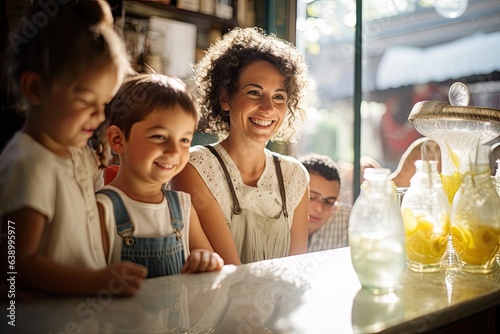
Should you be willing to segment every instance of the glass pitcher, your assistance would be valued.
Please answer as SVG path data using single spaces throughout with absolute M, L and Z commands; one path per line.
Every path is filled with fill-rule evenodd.
M 418 160 L 415 162 L 416 172 L 410 181 L 410 185 L 405 195 L 401 204 L 401 208 L 405 232 L 406 254 L 410 269 L 416 272 L 435 272 L 440 270 L 440 261 L 446 249 L 447 239 L 449 228 L 450 207 L 447 196 L 444 192 L 439 176 L 434 175 L 432 166 L 437 166 L 435 161 L 433 165 L 428 161 L 424 160 Z
M 462 270 L 474 273 L 490 273 L 495 263 L 495 258 L 499 248 L 500 228 L 500 198 L 492 182 L 490 166 L 487 162 L 470 164 L 469 170 L 464 176 L 460 189 L 456 194 L 452 206 L 451 229 L 453 245 L 462 263 Z
M 351 249 L 351 256 L 352 264 L 362 286 L 373 291 L 390 291 L 394 289 L 406 267 L 405 258 L 404 233 L 401 212 L 394 196 L 392 186 L 388 178 L 391 170 L 382 168 L 367 168 L 364 173 L 365 182 L 361 193 L 353 205 L 349 220 L 349 245 Z

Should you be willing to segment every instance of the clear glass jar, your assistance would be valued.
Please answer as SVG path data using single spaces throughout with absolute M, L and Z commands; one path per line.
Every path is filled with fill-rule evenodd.
M 365 170 L 364 175 L 365 181 L 361 193 L 352 207 L 349 222 L 349 242 L 352 263 L 362 286 L 371 290 L 392 291 L 398 283 L 401 276 L 405 269 L 404 233 L 401 212 L 388 181 L 389 169 L 379 168 L 370 168 Z
M 406 255 L 410 269 L 416 272 L 435 272 L 440 270 L 440 261 L 446 249 L 447 241 L 447 237 L 449 230 L 450 207 L 447 196 L 444 191 L 437 170 L 437 165 L 424 160 L 418 160 L 415 162 L 416 172 L 410 181 L 410 185 L 402 201 L 401 206 L 406 242 Z
M 452 206 L 452 211 L 451 230 L 453 241 L 453 246 L 457 251 L 463 266 L 462 270 L 475 273 L 491 273 L 495 260 L 495 256 L 499 248 L 500 226 L 500 198 L 491 180 L 490 173 L 491 173 L 489 163 L 470 164 L 469 171 L 464 176 L 461 187 L 455 196 Z

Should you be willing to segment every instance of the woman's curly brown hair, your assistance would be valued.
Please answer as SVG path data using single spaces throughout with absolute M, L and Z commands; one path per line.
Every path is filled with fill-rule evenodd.
M 287 112 L 285 120 L 280 128 L 272 139 L 276 141 L 290 141 L 296 136 L 299 125 L 303 122 L 306 113 L 303 104 L 305 90 L 309 81 L 308 68 L 305 59 L 292 44 L 279 38 L 273 34 L 266 34 L 261 28 L 235 28 L 211 45 L 206 54 L 194 68 L 198 94 L 197 102 L 202 114 L 198 131 L 217 134 L 221 140 L 229 134 L 230 120 L 228 113 L 221 108 L 220 101 L 221 93 L 226 93 L 230 101 L 238 88 L 237 83 L 242 70 L 252 62 L 263 60 L 273 64 L 284 77 L 284 83 L 287 94 Z

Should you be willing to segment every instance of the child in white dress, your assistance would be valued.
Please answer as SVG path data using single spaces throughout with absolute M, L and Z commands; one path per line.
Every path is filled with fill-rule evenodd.
M 23 25 L 16 33 L 18 44 L 12 43 L 10 70 L 13 85 L 10 89 L 18 88 L 27 110 L 26 121 L 21 131 L 15 134 L 0 156 L 0 210 L 2 237 L 0 243 L 2 250 L 2 274 L 15 275 L 17 289 L 41 293 L 74 294 L 95 294 L 104 290 L 116 295 L 130 296 L 136 293 L 146 275 L 147 269 L 132 263 L 119 263 L 108 268 L 104 255 L 95 191 L 103 181 L 96 153 L 88 146 L 88 141 L 104 119 L 104 105 L 111 100 L 129 67 L 123 44 L 113 29 L 113 20 L 109 6 L 105 1 L 72 1 L 59 5 L 57 14 L 46 16 L 47 23 L 38 26 L 35 34 L 23 39 Z M 32 8 L 32 15 L 21 22 L 37 22 L 44 4 L 39 0 Z

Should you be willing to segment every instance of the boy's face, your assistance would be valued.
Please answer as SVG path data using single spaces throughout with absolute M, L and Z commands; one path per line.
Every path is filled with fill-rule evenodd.
M 128 172 L 128 176 L 149 184 L 163 184 L 168 182 L 184 168 L 190 157 L 189 149 L 192 141 L 196 125 L 195 118 L 177 105 L 172 108 L 156 110 L 150 113 L 142 120 L 132 125 L 128 139 L 124 144 L 124 150 L 120 155 L 120 169 L 125 168 Z
M 310 235 L 317 231 L 322 226 L 327 222 L 334 212 L 336 207 L 334 203 L 335 203 L 339 195 L 340 189 L 340 181 L 330 181 L 319 175 L 311 172 L 310 177 L 310 187 L 309 218 L 308 231 Z

